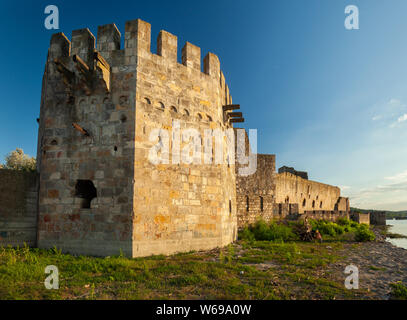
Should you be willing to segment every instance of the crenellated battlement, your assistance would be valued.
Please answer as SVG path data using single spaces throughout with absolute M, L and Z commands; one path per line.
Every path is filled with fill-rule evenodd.
M 125 25 L 124 42 L 124 48 L 121 48 L 121 34 L 117 27 L 114 23 L 100 26 L 98 25 L 97 38 L 86 28 L 73 31 L 71 41 L 62 33 L 54 34 L 51 39 L 49 54 L 50 60 L 78 55 L 90 69 L 94 69 L 94 52 L 97 51 L 108 62 L 111 67 L 117 67 L 133 65 L 137 63 L 137 56 L 144 57 L 151 55 L 157 55 L 173 64 L 181 64 L 191 69 L 201 71 L 210 77 L 218 80 L 220 87 L 224 90 L 225 98 L 225 105 L 232 102 L 228 87 L 221 69 L 219 58 L 214 54 L 210 52 L 206 54 L 203 60 L 203 66 L 201 63 L 201 48 L 187 41 L 181 51 L 181 63 L 177 62 L 178 46 L 178 37 L 162 29 L 157 36 L 157 54 L 151 53 L 151 25 L 144 21 L 137 19 L 138 20 L 127 21 Z
M 243 119 L 241 112 L 230 112 L 240 106 L 231 104 L 232 99 L 217 55 L 208 52 L 202 60 L 201 48 L 189 42 L 184 43 L 178 62 L 178 37 L 162 29 L 157 36 L 157 53 L 151 53 L 151 25 L 139 19 L 126 22 L 123 38 L 115 24 L 99 25 L 96 38 L 87 28 L 74 30 L 70 40 L 61 32 L 52 36 L 43 80 L 37 158 L 40 175 L 38 245 L 43 248 L 56 246 L 64 250 L 84 254 L 112 255 L 122 251 L 133 257 L 154 254 L 166 254 L 180 251 L 209 249 L 226 245 L 236 239 L 237 231 L 235 196 L 235 173 L 232 165 L 225 163 L 229 152 L 227 139 L 220 139 L 224 164 L 185 163 L 178 160 L 177 144 L 182 151 L 189 147 L 187 132 L 197 133 L 204 138 L 209 129 L 224 131 Z M 152 163 L 149 152 L 156 149 L 155 135 L 156 131 L 171 133 L 171 163 Z M 202 151 L 210 149 L 214 155 L 216 141 L 202 138 L 200 154 L 196 146 L 190 149 L 195 159 L 202 158 Z M 162 149 L 159 154 L 170 156 L 169 152 Z M 69 221 L 60 218 L 69 215 Z

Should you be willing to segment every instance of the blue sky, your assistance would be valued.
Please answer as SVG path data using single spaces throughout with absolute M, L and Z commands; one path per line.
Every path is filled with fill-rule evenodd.
M 155 53 L 156 36 L 162 28 L 178 36 L 179 52 L 186 40 L 201 47 L 203 57 L 209 50 L 218 55 L 235 103 L 240 103 L 245 119 L 245 128 L 258 128 L 258 152 L 277 154 L 277 166 L 287 165 L 309 172 L 310 179 L 340 186 L 345 196 L 351 196 L 351 205 L 367 208 L 407 210 L 407 38 L 407 2 L 402 0 L 383 1 L 375 0 L 340 0 L 210 1 L 84 1 L 3 1 L 0 5 L 0 45 L 2 73 L 0 80 L 1 93 L 0 126 L 0 159 L 18 146 L 28 154 L 35 155 L 42 75 L 51 33 L 56 31 L 44 29 L 45 5 L 53 4 L 58 6 L 60 15 L 60 30 L 70 38 L 72 30 L 87 27 L 96 35 L 98 25 L 115 22 L 123 35 L 125 21 L 140 18 L 152 24 L 152 49 Z M 350 4 L 358 5 L 360 30 L 348 30 L 344 29 L 345 7 Z

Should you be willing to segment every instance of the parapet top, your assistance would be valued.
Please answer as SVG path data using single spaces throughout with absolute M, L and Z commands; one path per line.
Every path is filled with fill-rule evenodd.
M 70 56 L 76 54 L 80 56 L 86 63 L 90 63 L 96 46 L 98 52 L 111 64 L 113 52 L 120 50 L 121 35 L 116 25 L 113 23 L 105 25 L 98 26 L 97 41 L 88 28 L 79 29 L 72 32 L 71 43 L 63 33 L 54 34 L 51 39 L 50 48 L 50 58 L 52 59 Z M 138 19 L 130 21 L 127 21 L 125 25 L 124 54 L 124 64 L 133 64 L 135 60 L 130 58 L 134 56 L 141 56 L 150 53 L 151 41 L 151 25 L 144 21 Z M 177 37 L 169 32 L 163 30 L 159 32 L 157 40 L 157 54 L 171 62 L 177 63 Z M 187 67 L 201 71 L 201 49 L 187 41 L 182 49 L 182 56 L 181 63 Z M 223 75 L 221 77 L 220 64 L 218 57 L 212 53 L 208 53 L 203 60 L 203 72 L 211 77 L 219 80 L 221 87 L 225 87 L 225 91 L 227 91 Z

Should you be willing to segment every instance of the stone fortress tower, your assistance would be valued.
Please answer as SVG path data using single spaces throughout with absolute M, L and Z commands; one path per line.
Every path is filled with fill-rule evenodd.
M 179 130 L 195 128 L 203 135 L 205 129 L 232 129 L 232 123 L 244 121 L 237 112 L 237 119 L 227 113 L 233 109 L 232 100 L 216 54 L 208 53 L 203 60 L 203 73 L 201 69 L 201 49 L 187 41 L 182 50 L 182 63 L 177 62 L 177 37 L 165 31 L 159 33 L 157 41 L 157 54 L 150 52 L 151 26 L 142 20 L 132 20 L 125 24 L 124 48 L 120 48 L 121 34 L 114 24 L 98 26 L 97 41 L 88 29 L 74 30 L 70 42 L 61 32 L 52 36 L 43 79 L 38 141 L 37 161 L 40 174 L 38 216 L 38 247 L 45 248 L 56 246 L 64 251 L 78 254 L 111 255 L 121 252 L 132 257 L 214 248 L 233 242 L 237 236 L 235 165 L 205 165 L 173 163 L 170 155 L 170 163 L 154 164 L 148 161 L 149 151 L 158 141 L 150 141 L 150 133 L 157 128 L 172 131 L 179 124 Z M 170 145 L 179 133 L 175 130 L 170 138 Z

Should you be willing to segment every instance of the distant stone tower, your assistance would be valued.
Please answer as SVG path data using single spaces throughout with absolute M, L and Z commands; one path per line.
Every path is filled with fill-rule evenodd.
M 120 48 L 120 33 L 114 24 L 98 27 L 96 50 L 95 38 L 88 29 L 73 30 L 71 43 L 61 32 L 52 36 L 43 80 L 37 154 L 40 175 L 38 245 L 42 248 L 57 247 L 64 251 L 78 254 L 109 255 L 122 253 L 134 257 L 213 248 L 226 245 L 237 238 L 235 172 L 234 165 L 154 164 L 148 160 L 149 151 L 158 142 L 149 140 L 151 131 L 158 128 L 169 130 L 174 129 L 175 120 L 179 121 L 180 130 L 193 127 L 203 134 L 204 129 L 215 128 L 226 129 L 232 127 L 231 121 L 225 111 L 232 102 L 217 56 L 211 53 L 206 54 L 202 73 L 200 48 L 187 42 L 182 50 L 182 64 L 177 63 L 177 37 L 165 31 L 159 33 L 157 41 L 157 55 L 150 52 L 151 25 L 140 20 L 126 22 L 124 48 Z M 176 132 L 169 137 L 172 143 Z

